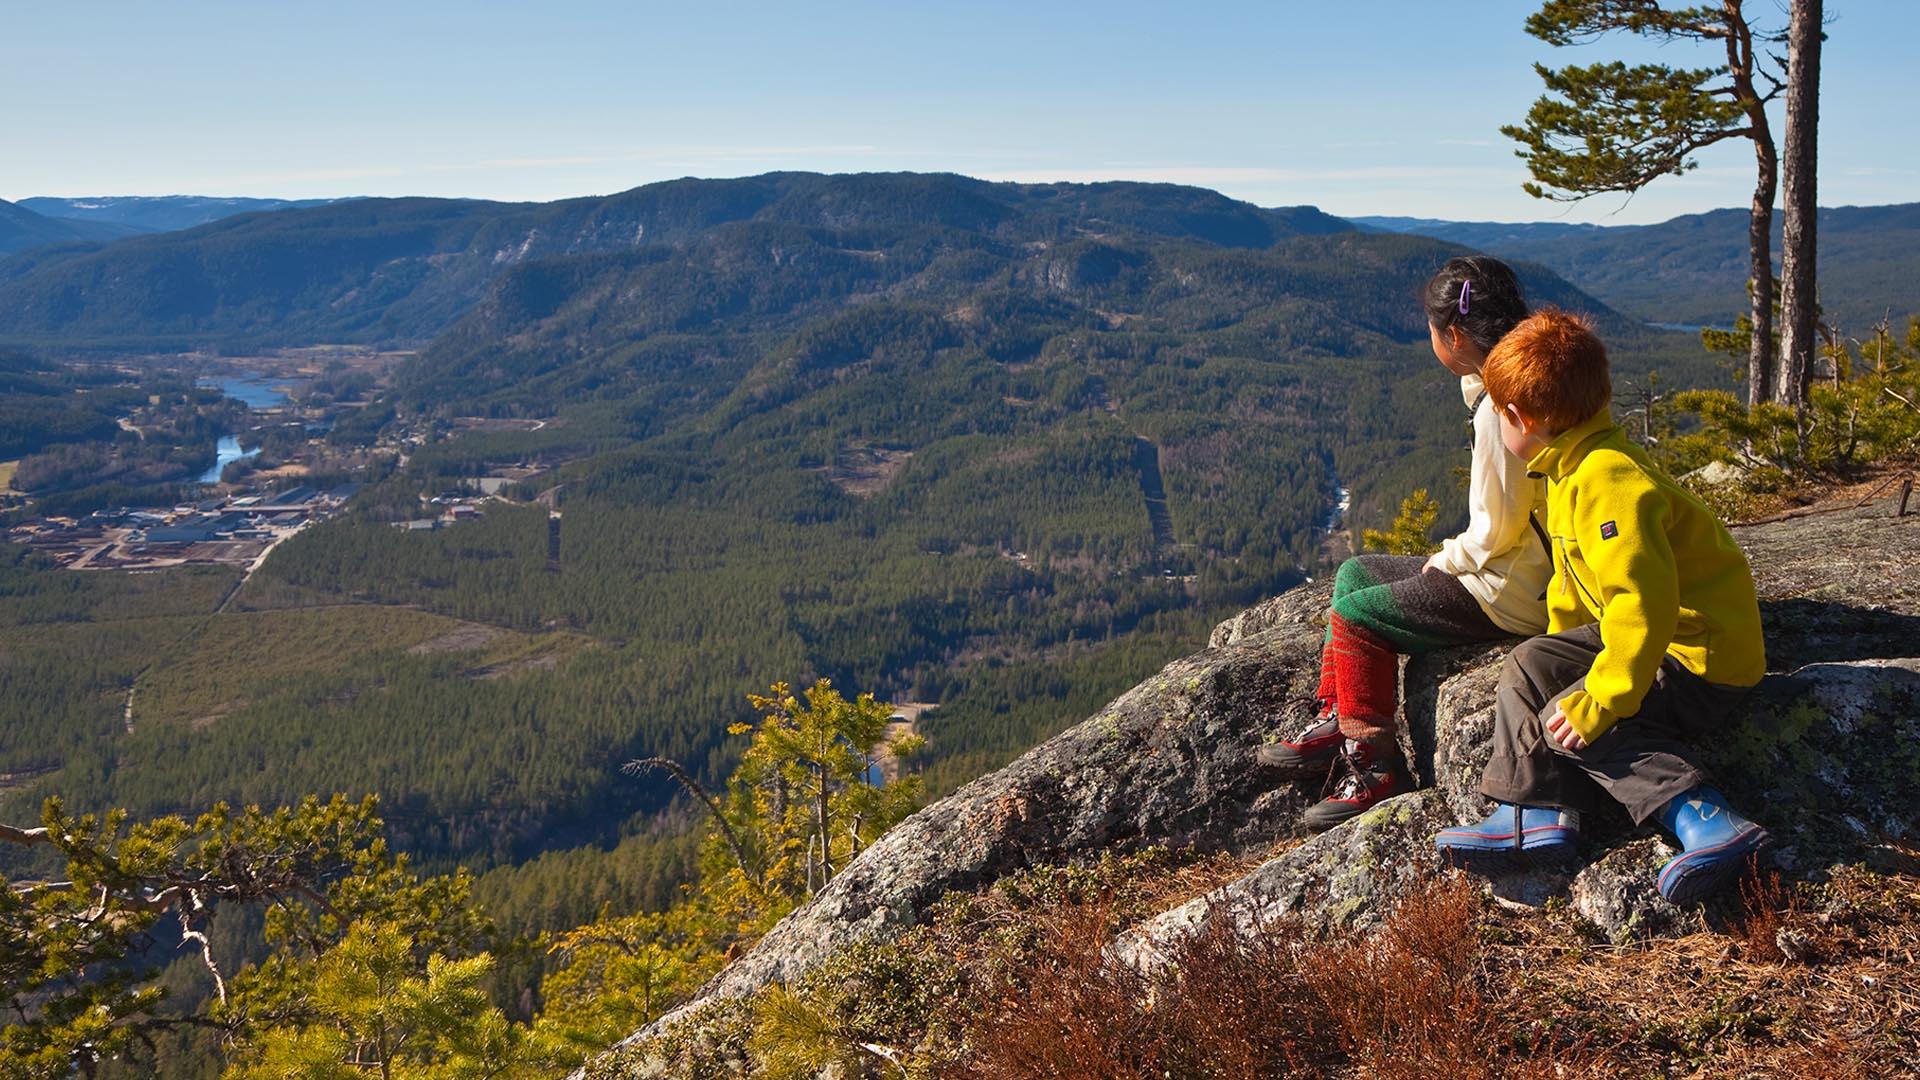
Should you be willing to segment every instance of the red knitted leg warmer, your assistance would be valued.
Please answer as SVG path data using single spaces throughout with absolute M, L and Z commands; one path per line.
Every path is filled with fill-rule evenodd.
M 1341 730 L 1346 737 L 1362 742 L 1376 742 L 1393 732 L 1397 705 L 1397 654 L 1385 641 L 1333 612 L 1330 616 L 1331 636 L 1323 656 L 1331 660 Z
M 1335 650 L 1333 644 L 1333 637 L 1330 629 L 1321 654 L 1321 678 L 1314 697 L 1320 704 L 1321 716 L 1325 714 L 1338 704 L 1338 685 L 1336 675 Z M 1333 617 L 1329 610 L 1329 618 Z

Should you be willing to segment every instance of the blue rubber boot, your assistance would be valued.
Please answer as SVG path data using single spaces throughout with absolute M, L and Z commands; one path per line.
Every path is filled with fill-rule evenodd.
M 1661 823 L 1679 839 L 1684 852 L 1664 865 L 1658 879 L 1659 892 L 1673 904 L 1688 904 L 1714 893 L 1738 876 L 1749 858 L 1771 839 L 1765 829 L 1732 811 L 1723 794 L 1713 788 L 1701 785 L 1675 798 L 1661 811 Z
M 1442 858 L 1454 866 L 1481 874 L 1497 874 L 1564 862 L 1575 854 L 1579 836 L 1579 813 L 1563 808 L 1525 807 L 1497 802 L 1494 811 L 1480 823 L 1441 830 L 1435 837 L 1435 846 Z

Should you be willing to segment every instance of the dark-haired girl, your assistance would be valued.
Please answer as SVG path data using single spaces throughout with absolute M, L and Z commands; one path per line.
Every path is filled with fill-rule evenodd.
M 1447 645 L 1543 633 L 1546 627 L 1544 592 L 1551 573 L 1550 558 L 1537 516 L 1544 514 L 1545 485 L 1502 445 L 1497 417 L 1484 395 L 1480 373 L 1489 350 L 1529 313 L 1513 271 L 1496 258 L 1475 256 L 1448 260 L 1422 291 L 1435 357 L 1460 379 L 1461 392 L 1472 414 L 1473 440 L 1467 527 L 1431 556 L 1362 555 L 1346 560 L 1336 573 L 1316 708 L 1258 751 L 1260 764 L 1297 777 L 1343 770 L 1328 796 L 1305 813 L 1309 828 L 1327 829 L 1414 785 L 1396 739 L 1398 654 L 1423 652 Z

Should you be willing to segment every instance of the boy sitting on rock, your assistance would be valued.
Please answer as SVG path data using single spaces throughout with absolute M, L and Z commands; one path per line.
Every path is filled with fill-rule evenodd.
M 1492 814 L 1477 824 L 1442 830 L 1435 839 L 1441 855 L 1455 865 L 1484 873 L 1568 858 L 1578 841 L 1578 807 L 1592 782 L 1625 806 L 1638 825 L 1656 819 L 1677 837 L 1685 851 L 1661 869 L 1658 890 L 1674 904 L 1700 899 L 1728 882 L 1768 837 L 1764 829 L 1734 812 L 1699 767 L 1693 744 L 1728 726 L 1740 699 L 1765 673 L 1765 657 L 1756 595 L 1748 563 L 1728 532 L 1700 500 L 1659 470 L 1610 420 L 1608 363 L 1603 346 L 1584 319 L 1549 309 L 1530 316 L 1502 339 L 1486 360 L 1484 378 L 1507 447 L 1548 481 L 1548 520 L 1554 563 L 1548 598 L 1548 633 L 1522 643 L 1506 659 L 1497 695 L 1493 754 L 1479 790 L 1498 803 Z

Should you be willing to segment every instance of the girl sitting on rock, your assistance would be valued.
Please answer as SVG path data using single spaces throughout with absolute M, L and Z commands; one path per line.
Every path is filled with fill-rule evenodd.
M 1316 707 L 1256 753 L 1260 764 L 1295 778 L 1341 771 L 1328 796 L 1305 812 L 1305 823 L 1315 831 L 1330 828 L 1414 786 L 1396 739 L 1398 656 L 1456 644 L 1543 633 L 1547 625 L 1544 597 L 1552 566 L 1539 518 L 1544 516 L 1545 482 L 1528 475 L 1526 464 L 1506 449 L 1480 374 L 1493 345 L 1530 313 L 1511 268 L 1489 256 L 1450 259 L 1426 284 L 1423 293 L 1433 352 L 1443 367 L 1460 378 L 1461 393 L 1473 416 L 1468 526 L 1430 557 L 1367 554 L 1347 559 L 1336 572 Z

